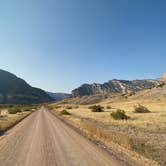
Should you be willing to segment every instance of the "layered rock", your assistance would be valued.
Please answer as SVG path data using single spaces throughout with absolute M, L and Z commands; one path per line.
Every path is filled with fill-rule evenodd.
M 125 80 L 119 80 L 113 79 L 115 80 L 111 80 L 103 84 L 99 84 L 95 83 L 91 84 L 84 84 L 82 85 L 78 88 L 73 90 L 72 92 L 72 96 L 74 97 L 78 97 L 88 95 L 100 94 L 111 93 L 122 93 L 126 94 L 127 93 L 134 92 L 145 89 L 154 87 L 159 85 L 163 83 L 163 81 L 159 80 L 148 79 L 144 80 L 135 80 L 131 81 Z

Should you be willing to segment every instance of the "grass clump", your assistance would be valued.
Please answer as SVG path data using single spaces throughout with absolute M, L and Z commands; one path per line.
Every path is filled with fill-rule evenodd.
M 67 106 L 66 109 L 72 109 L 72 106 Z
M 143 106 L 139 104 L 135 106 L 134 107 L 134 113 L 150 113 L 150 110 L 144 106 Z
M 110 114 L 113 119 L 118 120 L 126 120 L 130 118 L 130 117 L 126 115 L 124 110 L 121 110 L 119 109 L 115 111 Z
M 22 112 L 22 110 L 21 109 L 17 107 L 13 107 L 13 108 L 8 109 L 9 114 L 17 114 L 18 112 Z
M 58 105 L 54 107 L 56 108 L 54 109 L 58 109 L 62 107 Z
M 99 105 L 92 105 L 94 106 L 90 106 L 89 109 L 91 109 L 92 112 L 104 112 L 104 107 L 103 107 Z
M 39 107 L 36 105 L 13 105 L 11 108 L 11 106 L 7 108 L 5 109 L 7 109 L 9 114 L 16 114 L 20 112 L 29 112 L 33 110 L 35 110 Z
M 111 109 L 111 106 L 108 106 L 105 108 L 110 109 Z
M 71 113 L 67 112 L 69 111 L 63 110 L 60 112 L 60 115 L 71 115 Z
M 49 110 L 54 110 L 52 109 L 57 108 L 55 106 L 47 104 L 45 104 L 44 107 L 45 107 Z
M 164 88 L 162 87 L 166 84 L 164 83 L 162 83 L 158 85 L 157 84 L 156 88 Z

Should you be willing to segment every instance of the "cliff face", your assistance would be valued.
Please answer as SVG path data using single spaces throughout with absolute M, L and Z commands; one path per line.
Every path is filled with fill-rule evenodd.
M 134 92 L 145 89 L 154 87 L 163 83 L 162 81 L 158 80 L 154 80 L 150 79 L 146 80 L 135 80 L 131 81 L 125 80 L 119 80 L 113 79 L 115 80 L 111 80 L 103 84 L 95 84 L 97 83 L 89 84 L 84 84 L 82 85 L 78 88 L 73 90 L 72 92 L 72 96 L 74 97 L 78 97 L 87 95 L 91 95 L 105 93 L 127 93 Z
M 166 85 L 166 71 L 163 76 L 163 80 Z
M 23 80 L 19 78 L 13 74 L 3 70 L 0 70 L 0 104 L 24 104 L 39 103 L 51 101 L 52 99 L 46 92 L 40 89 L 32 87 Z

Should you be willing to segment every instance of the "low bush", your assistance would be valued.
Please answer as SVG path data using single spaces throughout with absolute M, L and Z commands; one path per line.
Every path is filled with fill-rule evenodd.
M 25 112 L 32 111 L 32 109 L 28 108 L 24 108 L 23 111 Z
M 156 88 L 161 88 L 166 84 L 164 83 L 157 85 Z
M 92 105 L 94 106 L 90 106 L 89 109 L 91 109 L 92 112 L 104 112 L 104 107 L 103 107 L 99 105 Z
M 13 105 L 11 108 L 11 106 L 7 108 L 10 115 L 11 114 L 15 114 L 19 112 L 28 112 L 34 110 L 35 110 L 39 107 L 36 105 Z
M 58 109 L 62 107 L 58 105 L 54 107 L 56 108 L 54 109 Z
M 130 118 L 130 117 L 126 115 L 124 110 L 121 110 L 119 109 L 115 111 L 110 114 L 113 119 L 118 120 L 126 120 Z
M 10 108 L 14 107 L 14 105 L 8 104 L 0 104 L 0 109 Z
M 128 97 L 132 96 L 136 94 L 136 92 L 132 92 L 128 94 Z
M 105 108 L 110 109 L 111 109 L 111 106 L 108 106 Z
M 150 110 L 144 106 L 143 106 L 139 104 L 135 106 L 134 107 L 134 113 L 150 113 Z
M 47 105 L 43 105 L 49 110 L 53 110 L 55 107 L 56 109 L 56 107 L 52 105 L 46 104 Z
M 66 109 L 72 109 L 72 106 L 67 106 Z
M 63 110 L 60 112 L 60 115 L 71 115 L 71 113 L 67 112 L 69 111 Z
M 19 112 L 23 112 L 22 111 L 20 108 L 16 107 L 12 108 L 9 108 L 8 110 L 9 114 L 15 114 Z

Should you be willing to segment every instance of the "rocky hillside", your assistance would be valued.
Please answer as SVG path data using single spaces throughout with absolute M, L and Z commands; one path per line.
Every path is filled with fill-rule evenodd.
M 102 94 L 111 93 L 122 93 L 127 94 L 127 93 L 139 91 L 145 89 L 151 88 L 157 86 L 164 83 L 163 82 L 163 81 L 158 79 L 154 80 L 153 79 L 139 80 L 127 81 L 129 80 L 119 80 L 113 79 L 115 80 L 111 80 L 103 84 L 99 84 L 95 83 L 91 84 L 84 84 L 82 85 L 78 88 L 73 90 L 72 92 L 72 96 L 74 97 L 78 97 L 88 95 Z
M 51 101 L 52 99 L 46 92 L 40 89 L 32 87 L 23 80 L 19 78 L 13 74 L 3 70 L 0 70 L 0 104 L 24 104 L 39 103 Z
M 56 93 L 48 92 L 46 93 L 56 101 L 60 101 L 64 99 L 68 98 L 72 95 L 71 94 L 63 93 Z

